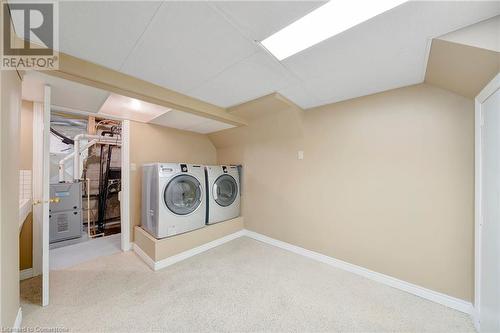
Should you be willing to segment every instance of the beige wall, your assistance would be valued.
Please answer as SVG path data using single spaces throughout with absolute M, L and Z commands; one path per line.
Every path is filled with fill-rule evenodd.
M 19 265 L 20 270 L 28 269 L 33 267 L 33 232 L 32 234 L 33 219 L 32 212 L 26 218 L 24 222 L 20 233 L 19 240 Z
M 33 102 L 23 100 L 21 105 L 20 124 L 20 170 L 32 170 L 33 142 Z M 27 269 L 32 267 L 32 215 L 30 214 L 25 221 L 22 228 L 19 239 L 20 263 L 20 269 L 22 270 Z
M 19 123 L 21 99 L 21 81 L 16 71 L 0 71 L 0 101 L 1 105 L 0 120 L 0 150 L 1 154 L 0 173 L 0 300 L 0 327 L 13 327 L 19 308 L 19 226 L 18 222 L 19 210 L 19 184 Z
M 275 112 L 271 110 L 261 118 L 252 119 L 248 127 L 227 130 L 210 135 L 217 149 L 219 163 L 240 163 L 244 164 L 243 215 L 248 229 L 443 293 L 469 301 L 473 299 L 473 185 L 474 169 L 473 104 L 471 100 L 438 88 L 422 84 L 325 106 L 303 112 L 291 109 Z M 297 160 L 297 150 L 304 150 L 304 160 Z
M 180 162 L 206 164 L 214 164 L 216 161 L 216 149 L 206 135 L 164 127 L 156 125 L 140 123 L 131 121 L 130 130 L 130 163 L 136 165 L 136 170 L 131 172 L 131 192 L 130 204 L 131 210 L 130 214 L 131 220 L 131 235 L 134 235 L 134 226 L 140 225 L 141 213 L 141 192 L 142 164 L 153 162 Z

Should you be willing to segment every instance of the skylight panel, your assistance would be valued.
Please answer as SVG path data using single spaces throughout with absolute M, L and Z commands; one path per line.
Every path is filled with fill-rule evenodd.
M 260 43 L 279 60 L 282 60 L 346 30 L 393 8 L 407 1 L 405 0 L 332 0 L 265 39 Z

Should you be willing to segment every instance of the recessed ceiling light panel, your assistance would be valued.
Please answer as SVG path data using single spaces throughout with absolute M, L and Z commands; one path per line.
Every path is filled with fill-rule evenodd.
M 270 36 L 261 42 L 263 46 L 273 54 L 278 60 L 282 60 L 346 30 L 365 21 L 391 9 L 407 1 L 405 0 L 332 0 Z
M 140 111 L 141 109 L 141 102 L 139 100 L 132 98 L 130 100 L 130 108 L 136 111 Z
M 148 122 L 157 117 L 170 111 L 172 109 L 128 97 L 116 94 L 110 94 L 105 102 L 100 109 L 99 114 L 110 115 L 124 119 L 127 119 L 142 122 Z

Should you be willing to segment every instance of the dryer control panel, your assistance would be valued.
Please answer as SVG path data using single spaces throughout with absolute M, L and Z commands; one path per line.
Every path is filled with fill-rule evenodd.
M 160 166 L 160 175 L 168 175 L 174 172 L 174 169 L 173 168 L 164 166 Z

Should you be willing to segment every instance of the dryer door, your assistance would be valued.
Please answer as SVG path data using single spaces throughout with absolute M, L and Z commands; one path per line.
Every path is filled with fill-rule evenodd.
M 215 202 L 221 206 L 226 207 L 232 204 L 235 200 L 237 196 L 238 192 L 238 186 L 236 181 L 231 175 L 224 174 L 217 178 L 213 186 L 213 195 Z
M 201 185 L 199 181 L 194 177 L 186 174 L 182 174 L 174 177 L 167 185 L 164 192 L 164 201 L 169 210 L 175 214 L 180 215 L 186 215 L 195 211 L 201 205 L 202 194 Z

